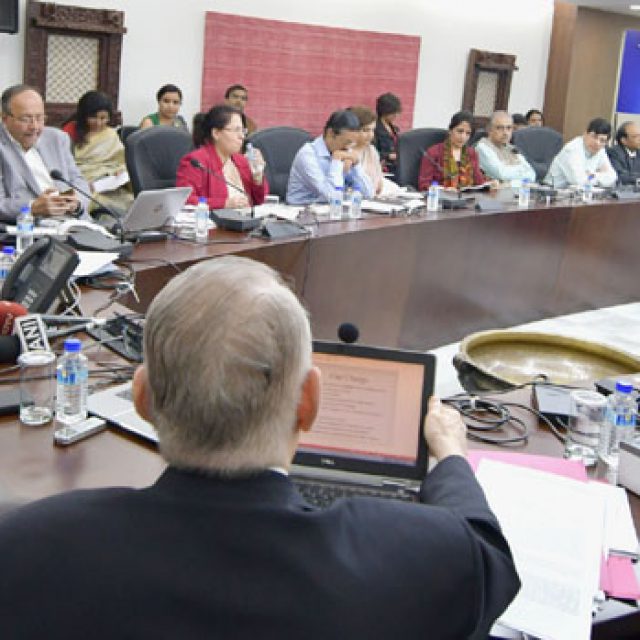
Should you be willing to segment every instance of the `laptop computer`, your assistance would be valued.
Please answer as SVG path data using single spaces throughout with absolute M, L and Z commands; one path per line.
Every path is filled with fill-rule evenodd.
M 141 191 L 121 221 L 125 233 L 132 233 L 159 229 L 169 222 L 183 207 L 191 192 L 191 187 L 176 187 L 164 189 Z
M 323 389 L 318 417 L 311 431 L 302 435 L 291 472 L 291 476 L 307 499 L 318 504 L 329 503 L 339 493 L 374 495 L 403 499 L 415 499 L 427 469 L 427 450 L 422 433 L 428 400 L 432 393 L 435 374 L 435 356 L 426 353 L 351 344 L 315 341 L 313 359 L 322 372 Z M 129 432 L 153 442 L 159 441 L 155 429 L 134 412 L 130 382 L 89 395 L 88 408 L 90 412 Z
M 311 430 L 301 435 L 291 475 L 305 497 L 315 504 L 326 505 L 341 495 L 366 495 L 412 500 L 417 499 L 420 485 L 426 474 L 428 461 L 427 449 L 423 435 L 423 424 L 429 398 L 433 391 L 436 359 L 432 354 L 396 349 L 386 349 L 361 345 L 314 341 L 314 364 L 320 368 L 322 375 L 322 393 L 319 414 Z

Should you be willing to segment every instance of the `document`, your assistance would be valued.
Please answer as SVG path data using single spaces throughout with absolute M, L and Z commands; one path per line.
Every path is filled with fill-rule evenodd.
M 503 624 L 546 640 L 588 640 L 591 632 L 591 615 L 594 595 L 598 590 L 605 510 L 603 497 L 589 490 L 588 485 L 582 482 L 531 469 L 527 469 L 491 460 L 482 460 L 478 468 L 477 477 L 512 549 L 516 566 L 522 582 L 522 589 L 500 619 Z
M 92 183 L 93 191 L 96 193 L 101 193 L 115 190 L 120 187 L 128 183 L 130 179 L 127 171 L 124 171 L 116 175 L 111 175 L 105 176 L 96 180 Z

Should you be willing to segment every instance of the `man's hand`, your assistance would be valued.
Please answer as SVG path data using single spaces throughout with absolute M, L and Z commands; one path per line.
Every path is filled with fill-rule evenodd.
M 432 396 L 429 402 L 429 410 L 425 420 L 424 429 L 424 434 L 430 453 L 439 461 L 450 455 L 459 455 L 466 456 L 467 449 L 466 432 L 466 427 L 458 412 L 452 408 L 442 404 L 439 398 Z
M 31 208 L 33 215 L 46 216 L 59 216 L 76 213 L 79 205 L 79 201 L 75 192 L 67 195 L 61 195 L 55 190 L 51 189 L 47 189 L 36 199 L 32 203 Z

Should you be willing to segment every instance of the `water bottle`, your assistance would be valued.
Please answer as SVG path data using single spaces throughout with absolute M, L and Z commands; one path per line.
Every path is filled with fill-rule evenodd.
M 15 258 L 15 251 L 14 247 L 10 246 L 6 246 L 2 248 L 2 252 L 0 255 L 0 289 L 1 289 L 10 271 L 13 266 Z
M 530 180 L 526 178 L 521 181 L 518 193 L 518 204 L 519 208 L 528 208 L 530 203 Z
M 73 338 L 64 341 L 64 353 L 60 358 L 57 368 L 56 409 L 56 420 L 67 425 L 81 421 L 87 418 L 88 363 L 87 359 L 81 352 L 81 344 L 80 340 Z
M 344 190 L 342 186 L 336 186 L 332 194 L 329 206 L 329 220 L 339 220 L 342 218 L 343 196 Z
M 209 216 L 210 212 L 206 197 L 200 197 L 195 212 L 195 236 L 196 242 L 204 243 L 208 242 L 209 228 Z
M 360 219 L 362 216 L 362 193 L 357 187 L 353 189 L 351 199 L 351 217 L 354 219 Z
M 428 189 L 427 202 L 427 211 L 432 212 L 438 211 L 439 201 L 439 185 L 437 181 L 433 181 Z
M 33 244 L 34 236 L 34 219 L 29 205 L 26 205 L 21 208 L 16 220 L 16 252 L 18 255 L 22 254 L 25 250 Z
M 603 474 L 611 484 L 616 484 L 620 451 L 620 443 L 630 441 L 634 435 L 637 416 L 637 403 L 633 393 L 633 385 L 618 381 L 614 392 L 608 399 L 604 428 L 602 429 L 598 453 L 599 461 L 604 468 Z
M 252 174 L 252 175 L 260 174 L 262 169 L 257 150 L 251 143 L 246 143 L 246 149 L 245 156 L 249 164 Z
M 593 200 L 594 177 L 591 173 L 587 178 L 583 186 L 583 190 L 582 199 L 584 203 L 591 203 Z

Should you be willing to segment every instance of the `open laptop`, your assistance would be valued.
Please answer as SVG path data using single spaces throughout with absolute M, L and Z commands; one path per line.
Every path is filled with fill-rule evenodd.
M 435 374 L 435 356 L 427 353 L 370 347 L 360 345 L 314 341 L 314 363 L 321 369 L 323 387 L 319 414 L 311 431 L 302 435 L 290 474 L 306 498 L 318 504 L 330 503 L 337 493 L 383 494 L 400 499 L 414 499 L 427 470 L 427 451 L 422 433 L 428 400 L 432 393 Z M 129 432 L 157 443 L 157 433 L 151 425 L 138 416 L 132 403 L 130 382 L 89 395 L 88 410 Z
M 123 218 L 122 223 L 125 233 L 132 233 L 159 229 L 169 222 L 183 207 L 191 192 L 191 187 L 175 187 L 163 189 L 141 191 Z

